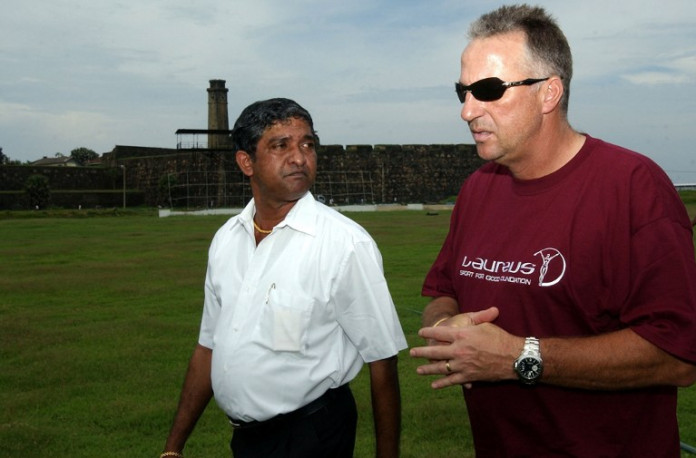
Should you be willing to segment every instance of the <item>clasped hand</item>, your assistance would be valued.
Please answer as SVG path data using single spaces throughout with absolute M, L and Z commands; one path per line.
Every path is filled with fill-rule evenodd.
M 512 364 L 523 346 L 523 339 L 512 335 L 492 323 L 500 313 L 495 306 L 481 311 L 459 314 L 444 321 L 435 327 L 424 327 L 419 332 L 419 336 L 427 340 L 428 346 L 415 347 L 410 350 L 410 357 L 429 359 L 429 364 L 420 365 L 417 369 L 418 375 L 443 375 L 431 383 L 432 388 L 437 389 L 455 385 L 463 385 L 469 389 L 474 381 L 497 381 L 515 377 Z

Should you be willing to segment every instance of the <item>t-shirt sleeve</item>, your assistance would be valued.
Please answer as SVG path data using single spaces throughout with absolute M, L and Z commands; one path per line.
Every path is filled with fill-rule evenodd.
M 694 258 L 693 234 L 683 204 L 671 185 L 658 171 L 656 177 L 645 173 L 638 177 L 634 186 L 643 196 L 633 196 L 631 213 L 634 222 L 631 243 L 632 260 L 630 267 L 631 285 L 628 296 L 621 311 L 622 319 L 639 335 L 672 355 L 691 362 L 696 362 L 696 262 Z
M 427 297 L 440 297 L 442 296 L 455 297 L 455 293 L 453 288 L 451 274 L 451 254 L 452 250 L 450 242 L 450 231 L 435 261 L 426 275 L 421 292 L 422 296 Z
M 462 192 L 461 191 L 451 216 L 450 225 L 448 233 L 437 257 L 426 275 L 423 286 L 420 294 L 425 297 L 439 297 L 444 296 L 456 298 L 456 294 L 453 283 L 454 265 L 456 261 L 453 257 L 454 245 L 454 238 L 457 233 L 456 223 L 460 209 Z

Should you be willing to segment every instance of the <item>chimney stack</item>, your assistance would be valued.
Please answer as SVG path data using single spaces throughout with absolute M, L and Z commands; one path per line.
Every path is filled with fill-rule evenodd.
M 229 128 L 227 99 L 227 94 L 228 90 L 225 86 L 225 80 L 214 79 L 209 81 L 211 86 L 208 90 L 208 131 L 214 131 L 219 130 L 228 132 Z M 227 133 L 208 133 L 208 148 L 211 149 L 223 148 L 228 146 L 228 137 Z

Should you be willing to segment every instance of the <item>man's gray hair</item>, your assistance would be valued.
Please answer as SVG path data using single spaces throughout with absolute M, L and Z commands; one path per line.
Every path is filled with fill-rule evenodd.
M 527 76 L 541 78 L 554 75 L 561 77 L 564 89 L 564 93 L 561 102 L 561 109 L 564 115 L 567 115 L 570 86 L 572 75 L 572 55 L 567 39 L 554 19 L 541 7 L 521 4 L 517 5 L 507 5 L 484 15 L 471 24 L 468 37 L 472 40 L 486 38 L 502 34 L 514 32 L 524 32 L 527 42 L 528 58 L 531 70 L 547 73 Z

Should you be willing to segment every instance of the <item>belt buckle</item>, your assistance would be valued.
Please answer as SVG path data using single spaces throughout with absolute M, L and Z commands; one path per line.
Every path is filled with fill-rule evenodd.
M 241 427 L 243 425 L 239 423 L 236 423 L 233 419 L 228 417 L 229 421 L 229 422 L 233 428 L 233 429 L 237 429 Z

